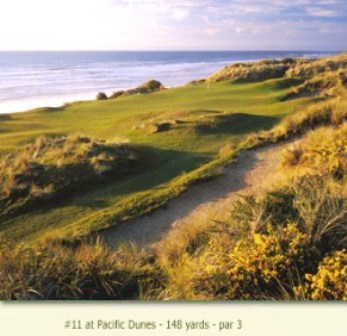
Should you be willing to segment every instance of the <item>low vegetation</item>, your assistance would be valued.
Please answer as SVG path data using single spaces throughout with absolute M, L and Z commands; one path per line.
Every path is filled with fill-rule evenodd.
M 337 178 L 343 178 L 347 172 L 347 122 L 338 127 L 322 127 L 308 133 L 307 137 L 302 141 L 298 147 L 292 150 L 288 150 L 284 158 L 284 166 L 288 168 L 294 168 L 298 166 L 305 169 L 323 173 L 326 172 Z
M 335 182 L 328 177 L 305 176 L 279 189 L 273 190 L 259 199 L 250 196 L 241 201 L 231 209 L 231 215 L 222 222 L 212 223 L 200 244 L 194 243 L 193 248 L 182 253 L 169 265 L 171 269 L 178 268 L 186 270 L 179 279 L 172 276 L 164 294 L 167 298 L 196 299 L 229 299 L 248 300 L 275 299 L 279 300 L 298 299 L 318 299 L 304 288 L 314 288 L 317 284 L 307 283 L 307 279 L 314 279 L 318 272 L 325 259 L 339 253 L 344 256 L 343 250 L 346 246 L 346 228 L 345 223 L 347 212 L 345 194 L 334 186 Z M 331 286 L 337 286 L 346 279 L 346 259 L 341 259 L 341 268 L 336 268 Z M 345 292 L 341 297 L 338 291 L 333 298 L 321 295 L 320 299 L 332 299 L 340 300 L 344 298 Z M 189 288 L 188 294 L 178 290 L 180 286 Z M 330 289 L 330 284 L 326 283 L 327 288 Z
M 335 127 L 340 125 L 347 120 L 347 110 L 345 104 L 342 104 L 338 98 L 337 98 L 308 106 L 305 111 L 301 111 L 289 116 L 283 120 L 271 130 L 255 133 L 250 135 L 245 142 L 244 146 L 249 148 L 269 143 L 275 143 L 279 141 L 288 139 L 291 137 L 301 135 L 320 126 L 331 125 Z
M 57 225 L 51 212 L 43 213 L 50 224 L 49 230 L 42 226 L 34 240 L 16 239 L 23 230 L 14 217 L 0 225 L 3 238 L 0 254 L 0 299 L 142 299 L 173 300 L 347 300 L 347 153 L 346 54 L 321 60 L 297 60 L 267 61 L 228 67 L 202 82 L 191 84 L 183 88 L 167 90 L 152 96 L 119 97 L 108 108 L 117 110 L 117 122 L 110 125 L 112 112 L 105 112 L 103 124 L 98 118 L 93 119 L 103 135 L 116 133 L 136 143 L 155 147 L 160 152 L 153 156 L 148 175 L 130 174 L 131 185 L 153 174 L 180 165 L 179 169 L 132 194 L 126 188 L 122 190 L 122 202 L 119 198 L 63 225 Z M 233 160 L 237 151 L 290 139 L 298 137 L 297 145 L 284 151 L 279 169 L 284 181 L 258 194 L 250 194 L 227 206 L 224 213 L 200 214 L 190 222 L 178 225 L 163 239 L 152 246 L 139 251 L 135 246 L 122 246 L 113 252 L 95 236 L 89 237 L 88 233 L 149 212 L 178 196 L 192 184 L 219 174 L 222 167 Z M 32 190 L 39 180 L 25 175 L 38 165 L 54 166 L 54 171 L 82 162 L 85 170 L 94 176 L 103 176 L 104 169 L 98 165 L 114 166 L 116 176 L 124 176 L 143 161 L 142 153 L 136 146 L 115 144 L 83 137 L 73 141 L 68 137 L 43 139 L 16 154 L 7 154 L 0 171 L 14 170 L 14 188 L 22 183 L 16 173 L 22 174 Z M 42 112 L 38 116 L 59 122 L 58 111 Z M 75 112 L 80 116 L 79 107 L 66 107 L 70 118 Z M 7 174 L 2 174 L 2 185 L 12 186 Z M 29 224 L 35 214 L 17 217 Z M 130 112 L 138 109 L 139 104 L 146 110 L 132 117 Z M 15 130 L 12 117 L 3 124 Z M 10 197 L 12 188 L 2 191 L 2 197 Z M 19 140 L 8 135 L 9 142 L 17 145 Z M 175 154 L 177 150 L 190 153 L 188 157 Z M 118 112 L 122 106 L 128 106 L 127 113 Z M 92 195 L 106 200 L 103 192 Z M 192 152 L 203 156 L 192 160 Z M 194 105 L 198 96 L 202 106 Z M 48 186 L 56 181 L 55 177 L 50 182 L 41 186 Z M 98 106 L 108 106 L 110 99 Z M 81 110 L 88 115 L 88 110 L 82 105 Z M 189 171 L 182 173 L 183 167 L 189 167 Z M 259 109 L 268 113 L 260 115 Z M 167 161 L 171 157 L 179 161 Z M 157 98 L 160 106 L 153 103 Z M 27 160 L 19 159 L 23 154 Z
M 34 243 L 43 237 L 58 237 L 65 240 L 71 240 L 149 213 L 185 191 L 190 184 L 205 179 L 205 172 L 212 176 L 221 171 L 219 166 L 231 161 L 221 159 L 220 150 L 228 145 L 235 150 L 250 132 L 270 128 L 281 118 L 292 111 L 295 106 L 301 106 L 304 102 L 294 100 L 288 104 L 281 102 L 281 97 L 288 91 L 282 88 L 274 90 L 273 83 L 230 85 L 226 83 L 219 83 L 208 87 L 202 84 L 197 86 L 186 86 L 158 92 L 104 100 L 72 103 L 63 107 L 51 109 L 43 108 L 26 113 L 11 114 L 1 121 L 0 144 L 0 154 L 2 158 L 19 152 L 42 136 L 52 139 L 64 137 L 72 137 L 76 134 L 86 134 L 93 139 L 103 139 L 107 142 L 130 142 L 132 149 L 139 148 L 143 159 L 135 165 L 136 170 L 116 178 L 96 179 L 90 188 L 85 182 L 73 192 L 63 193 L 69 197 L 60 196 L 53 201 L 37 202 L 26 207 L 24 211 L 12 212 L 0 221 L 0 234 L 4 239 L 16 242 Z M 76 180 L 81 179 L 78 173 Z
M 35 203 L 54 200 L 60 198 L 66 198 L 68 193 L 85 189 L 87 185 L 91 186 L 98 181 L 122 177 L 136 170 L 141 160 L 141 152 L 132 145 L 101 141 L 82 136 L 51 138 L 43 136 L 37 139 L 34 144 L 27 145 L 25 149 L 3 157 L 0 166 L 0 218 Z
M 335 72 L 320 74 L 311 78 L 307 80 L 301 85 L 292 89 L 291 92 L 283 99 L 292 99 L 309 96 L 317 97 L 318 96 L 323 98 L 332 97 L 336 94 L 336 90 L 338 90 L 343 84 L 343 79 L 342 74 L 338 74 Z
M 59 299 L 74 300 L 79 299 L 92 300 L 133 299 L 143 296 L 144 300 L 146 293 L 154 284 L 157 289 L 161 287 L 162 274 L 160 270 L 151 264 L 152 260 L 146 253 L 129 249 L 122 249 L 116 252 L 108 250 L 98 241 L 93 244 L 83 244 L 77 247 L 67 247 L 57 243 L 34 249 L 28 246 L 20 245 L 14 248 L 2 243 L 0 253 L 1 274 L 0 279 L 0 299 L 5 300 L 23 300 L 46 299 L 55 300 Z
M 159 81 L 153 80 L 151 80 L 146 82 L 140 86 L 134 89 L 117 91 L 113 93 L 110 97 L 110 99 L 114 99 L 116 98 L 129 96 L 139 94 L 145 94 L 157 92 L 165 90 L 165 88 Z
M 347 53 L 346 53 L 332 57 L 308 61 L 307 59 L 291 68 L 287 71 L 286 76 L 295 78 L 298 77 L 310 78 L 318 74 L 327 73 L 332 71 L 339 72 L 347 68 Z
M 285 59 L 281 61 L 270 60 L 248 63 L 239 63 L 228 66 L 218 71 L 207 79 L 208 82 L 216 82 L 228 80 L 235 82 L 255 82 L 262 81 L 270 79 L 283 77 L 293 64 L 296 64 L 300 62 L 300 60 L 292 59 Z
M 338 74 L 347 69 L 347 54 L 343 54 L 338 56 L 316 60 L 298 59 L 289 58 L 281 60 L 266 60 L 257 62 L 239 63 L 228 66 L 218 71 L 207 78 L 207 81 L 211 83 L 221 81 L 244 82 L 256 82 L 270 79 L 283 77 L 292 78 L 300 78 L 309 79 L 320 74 L 324 74 L 324 75 L 332 73 Z M 323 85 L 328 85 L 329 81 L 328 79 Z M 344 74 L 342 78 L 346 78 Z
M 260 196 L 249 195 L 237 202 L 222 219 L 214 220 L 213 216 L 207 222 L 186 223 L 184 228 L 173 232 L 175 239 L 174 246 L 170 241 L 172 237 L 164 240 L 158 248 L 159 257 L 158 262 L 171 272 L 167 286 L 162 295 L 167 299 L 190 299 L 287 300 L 347 300 L 346 278 L 347 274 L 347 190 L 346 177 L 347 169 L 346 122 L 339 125 L 326 121 L 327 126 L 308 132 L 298 146 L 283 153 L 283 162 L 280 168 L 284 177 L 291 175 L 292 179 L 283 179 L 284 183 Z
M 107 95 L 103 92 L 99 92 L 96 98 L 98 100 L 104 100 L 108 99 Z

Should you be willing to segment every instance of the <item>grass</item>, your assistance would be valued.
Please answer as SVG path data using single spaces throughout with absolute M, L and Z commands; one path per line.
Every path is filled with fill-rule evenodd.
M 302 111 L 293 114 L 285 118 L 269 131 L 263 131 L 252 134 L 247 138 L 243 145 L 250 148 L 268 143 L 275 143 L 279 141 L 288 139 L 294 136 L 302 135 L 309 131 L 321 126 L 327 125 L 331 125 L 335 127 L 341 125 L 347 118 L 347 114 L 346 105 L 341 98 L 334 98 L 308 106 L 307 108 Z M 346 93 L 342 96 L 346 98 Z
M 307 104 L 307 100 L 299 100 L 281 103 L 281 99 L 289 90 L 277 84 L 282 80 L 273 80 L 268 82 L 237 85 L 225 83 L 191 85 L 150 94 L 99 101 L 73 103 L 61 108 L 40 109 L 25 113 L 7 115 L 1 124 L 0 143 L 0 153 L 6 155 L 36 141 L 41 136 L 51 137 L 72 136 L 81 132 L 95 138 L 115 142 L 129 142 L 144 148 L 147 157 L 146 164 L 142 169 L 119 180 L 95 187 L 75 193 L 51 206 L 31 207 L 30 210 L 2 221 L 0 225 L 2 236 L 11 241 L 32 241 L 40 237 L 55 236 L 71 239 L 147 213 L 164 204 L 181 193 L 192 183 L 200 179 L 204 179 L 212 161 L 218 164 L 226 161 L 219 156 L 219 150 L 229 143 L 233 149 L 251 132 L 270 128 L 284 116 Z M 169 125 L 163 129 L 160 125 Z
M 0 255 L 2 275 L 0 279 L 0 297 L 4 300 L 24 299 L 28 300 L 41 299 L 67 299 L 71 300 L 82 299 L 100 299 L 104 300 L 121 299 L 131 299 L 141 296 L 148 282 L 153 283 L 151 279 L 158 279 L 155 286 L 160 287 L 161 275 L 160 270 L 150 265 L 150 257 L 145 253 L 128 249 L 120 250 L 116 253 L 106 249 L 103 244 L 98 241 L 93 244 L 84 244 L 76 248 L 66 247 L 56 244 L 51 244 L 39 250 L 21 245 L 14 250 L 3 243 Z
M 203 300 L 346 300 L 347 243 L 346 162 L 345 136 L 346 122 L 332 131 L 329 126 L 309 132 L 301 148 L 302 154 L 294 164 L 290 155 L 291 149 L 284 153 L 283 167 L 279 168 L 284 176 L 282 185 L 257 196 L 253 195 L 242 198 L 232 206 L 225 209 L 225 214 L 200 214 L 190 222 L 186 223 L 175 229 L 156 246 L 157 262 L 168 274 L 167 285 L 160 295 L 166 299 Z M 293 179 L 286 179 L 289 169 L 293 170 Z
M 132 96 L 103 101 L 74 103 L 61 109 L 43 109 L 24 114 L 7 116 L 2 120 L 0 136 L 8 141 L 9 147 L 2 147 L 2 154 L 6 155 L 22 146 L 33 141 L 38 134 L 68 136 L 81 130 L 97 138 L 129 141 L 148 155 L 147 166 L 116 181 L 83 190 L 54 205 L 35 207 L 26 212 L 7 219 L 0 224 L 1 235 L 4 240 L 0 252 L 0 299 L 90 299 L 245 300 L 347 300 L 347 202 L 346 89 L 343 81 L 331 81 L 331 72 L 346 69 L 345 56 L 326 60 L 289 62 L 284 78 L 267 79 L 273 73 L 264 69 L 265 61 L 255 72 L 256 76 L 265 73 L 266 77 L 253 82 L 251 66 L 247 66 L 247 81 L 242 84 L 202 82 L 153 94 Z M 166 203 L 186 190 L 190 185 L 217 175 L 222 167 L 232 161 L 239 150 L 282 141 L 297 136 L 302 138 L 298 147 L 284 151 L 280 171 L 283 176 L 282 184 L 258 194 L 251 194 L 226 207 L 224 212 L 199 214 L 189 222 L 181 223 L 156 245 L 139 251 L 135 246 L 123 246 L 113 252 L 98 239 L 90 241 L 90 233 L 145 214 Z M 291 93 L 306 86 L 315 88 L 307 98 L 298 96 L 283 100 Z M 329 72 L 324 83 L 324 69 Z M 26 131 L 28 125 L 33 125 L 32 131 Z M 328 95 L 323 91 L 333 89 Z
M 132 173 L 145 165 L 142 151 L 127 144 L 108 143 L 80 136 L 51 139 L 41 137 L 32 145 L 19 152 L 9 155 L 2 159 L 0 167 L 0 218 L 3 219 L 18 212 L 24 208 L 34 207 L 36 203 L 42 203 L 49 201 L 55 201 L 68 193 L 79 191 L 84 188 L 86 184 L 90 186 L 95 185 L 99 182 L 118 179 Z
M 199 118 L 217 112 L 228 114 L 237 113 L 244 113 L 252 115 L 269 116 L 277 117 L 292 112 L 300 102 L 286 104 L 279 101 L 283 94 L 283 90 L 273 91 L 275 83 L 270 81 L 269 83 L 258 83 L 242 85 L 230 85 L 226 83 L 221 83 L 213 85 L 202 84 L 170 89 L 162 92 L 146 95 L 139 95 L 112 100 L 73 103 L 65 107 L 52 110 L 43 108 L 26 113 L 7 115 L 1 126 L 0 143 L 2 152 L 20 148 L 21 145 L 31 142 L 41 135 L 57 135 L 83 132 L 89 136 L 104 139 L 109 139 L 115 137 L 128 138 L 133 142 L 139 142 L 162 147 L 175 145 L 163 135 L 159 137 L 152 137 L 144 132 L 137 131 L 133 128 L 159 119 L 168 120 L 182 119 L 188 123 L 170 135 L 175 135 L 176 149 L 187 148 L 186 139 L 183 130 L 192 128 L 189 122 L 199 123 Z M 204 146 L 208 142 L 203 139 L 196 139 L 200 142 L 190 148 L 205 151 Z M 183 135 L 182 141 L 178 135 Z M 185 135 L 191 137 L 192 133 Z

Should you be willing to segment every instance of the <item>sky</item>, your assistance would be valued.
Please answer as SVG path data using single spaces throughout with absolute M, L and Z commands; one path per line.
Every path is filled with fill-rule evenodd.
M 131 0 L 0 0 L 0 50 L 347 50 L 347 0 Z

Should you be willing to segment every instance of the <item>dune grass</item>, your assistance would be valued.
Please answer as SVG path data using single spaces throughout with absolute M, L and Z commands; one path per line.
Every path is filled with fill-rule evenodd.
M 241 300 L 347 300 L 347 176 L 346 126 L 347 122 L 347 92 L 341 72 L 347 67 L 346 54 L 338 57 L 315 61 L 283 62 L 287 65 L 270 62 L 256 63 L 254 73 L 251 66 L 242 67 L 242 84 L 229 83 L 230 78 L 220 82 L 207 81 L 156 93 L 99 101 L 74 103 L 58 109 L 41 109 L 28 113 L 6 116 L 1 119 L 1 142 L 1 154 L 7 155 L 34 141 L 38 135 L 68 137 L 81 131 L 96 138 L 131 143 L 140 147 L 147 156 L 146 167 L 113 182 L 93 188 L 83 188 L 83 193 L 66 196 L 61 202 L 33 208 L 26 212 L 1 221 L 0 229 L 2 239 L 0 253 L 0 299 L 94 299 Z M 283 175 L 283 183 L 259 194 L 246 196 L 225 209 L 225 213 L 200 214 L 190 222 L 181 223 L 156 245 L 140 251 L 134 246 L 123 246 L 113 252 L 98 239 L 89 239 L 90 233 L 147 213 L 176 197 L 193 183 L 216 176 L 222 167 L 233 160 L 237 151 L 291 138 L 296 136 L 302 137 L 300 145 L 284 152 L 280 171 Z M 284 99 L 288 94 L 308 90 L 311 94 Z M 331 71 L 338 72 L 337 80 L 331 81 Z M 280 79 L 277 70 L 286 73 Z M 226 68 L 227 76 L 235 70 Z M 328 74 L 324 82 L 325 70 Z
M 6 115 L 1 122 L 0 143 L 0 152 L 4 156 L 18 150 L 31 143 L 35 143 L 39 137 L 56 138 L 83 134 L 110 142 L 128 142 L 144 149 L 145 163 L 141 168 L 117 181 L 110 181 L 105 185 L 88 189 L 84 187 L 81 193 L 76 192 L 47 205 L 33 206 L 27 211 L 1 221 L 0 228 L 2 236 L 9 240 L 20 242 L 55 236 L 66 239 L 72 239 L 147 213 L 164 204 L 181 193 L 192 183 L 209 175 L 215 175 L 219 170 L 210 168 L 230 161 L 231 157 L 230 152 L 224 158 L 218 153 L 226 144 L 235 149 L 249 133 L 270 128 L 285 116 L 308 104 L 309 100 L 305 99 L 286 102 L 280 100 L 288 93 L 289 87 L 281 85 L 280 79 L 265 82 L 235 85 L 224 83 L 190 85 L 145 95 L 141 95 L 98 101 L 72 103 L 60 108 L 42 108 L 26 113 Z
M 259 196 L 252 195 L 242 198 L 217 217 L 213 213 L 201 214 L 190 223 L 186 222 L 177 227 L 164 239 L 151 249 L 137 250 L 135 246 L 123 246 L 112 252 L 100 241 L 69 244 L 53 241 L 34 247 L 23 244 L 12 247 L 3 242 L 0 254 L 0 298 L 5 299 L 84 299 L 227 300 L 346 300 L 347 262 L 347 228 L 346 177 L 347 167 L 345 159 L 346 147 L 342 153 L 339 146 L 330 146 L 332 134 L 327 127 L 329 137 L 321 138 L 322 128 L 309 134 L 301 149 L 309 156 L 315 144 L 313 140 L 316 135 L 322 149 L 313 154 L 323 160 L 327 157 L 324 149 L 330 145 L 329 157 L 341 157 L 339 176 L 330 171 L 329 165 L 321 166 L 317 160 L 300 160 L 288 166 L 285 151 L 282 171 L 285 176 L 287 169 L 296 169 L 293 179 Z M 344 139 L 346 123 L 338 128 L 338 141 Z M 305 175 L 297 174 L 299 168 L 305 169 Z M 307 165 L 313 168 L 311 172 L 306 172 Z M 312 162 L 317 163 L 321 170 L 316 169 Z
M 34 207 L 37 203 L 52 203 L 68 193 L 79 192 L 88 184 L 90 187 L 99 183 L 122 178 L 138 170 L 140 165 L 145 167 L 144 153 L 138 148 L 125 144 L 100 141 L 86 137 L 79 136 L 75 137 L 52 138 L 42 137 L 38 138 L 35 144 L 29 145 L 23 150 L 4 157 L 0 165 L 0 219 L 14 215 L 24 208 Z

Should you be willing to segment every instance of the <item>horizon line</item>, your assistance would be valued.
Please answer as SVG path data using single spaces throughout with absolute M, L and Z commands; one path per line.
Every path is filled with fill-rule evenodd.
M 75 49 L 41 49 L 25 50 L 27 49 L 19 50 L 0 50 L 0 52 L 343 52 L 347 50 L 341 49 L 342 50 L 325 49 L 327 50 L 319 49 L 233 49 L 209 49 L 211 50 L 203 49 Z

